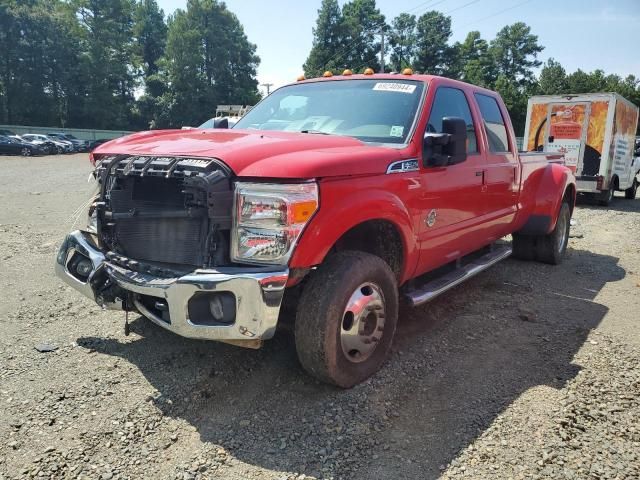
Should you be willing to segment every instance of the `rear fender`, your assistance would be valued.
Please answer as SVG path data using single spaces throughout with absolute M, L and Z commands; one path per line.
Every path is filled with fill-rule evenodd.
M 546 167 L 531 174 L 524 183 L 521 198 L 522 211 L 525 212 L 523 225 L 517 232 L 521 234 L 532 235 L 549 234 L 554 230 L 564 196 L 568 194 L 571 210 L 575 204 L 576 194 L 575 177 L 569 168 L 559 163 L 548 163 Z
M 418 252 L 410 216 L 401 200 L 395 195 L 388 191 L 373 189 L 360 190 L 345 194 L 345 190 L 338 191 L 336 186 L 325 185 L 319 210 L 304 231 L 289 263 L 290 268 L 306 269 L 321 264 L 331 249 L 344 234 L 357 225 L 370 220 L 385 220 L 394 225 L 400 234 L 403 244 L 403 262 L 400 279 L 400 284 L 410 278 L 416 265 Z

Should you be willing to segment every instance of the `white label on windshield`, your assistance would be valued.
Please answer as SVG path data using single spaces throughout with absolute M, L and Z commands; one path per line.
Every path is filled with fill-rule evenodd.
M 380 82 L 375 84 L 373 90 L 380 91 L 395 92 L 411 94 L 415 91 L 416 85 L 412 84 L 391 82 Z
M 393 137 L 399 137 L 401 138 L 403 136 L 404 126 L 392 126 L 390 130 L 390 136 Z

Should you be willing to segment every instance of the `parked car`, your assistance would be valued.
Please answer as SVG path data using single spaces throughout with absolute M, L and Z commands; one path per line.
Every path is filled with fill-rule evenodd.
M 40 155 L 44 154 L 46 152 L 36 145 L 18 140 L 7 136 L 0 136 L 0 154 L 6 154 L 27 156 Z
M 89 142 L 89 146 L 87 150 L 92 151 L 99 146 L 103 144 L 112 140 L 114 139 L 99 139 Z
M 55 153 L 60 154 L 65 153 L 69 153 L 73 152 L 73 146 L 68 142 L 62 142 L 57 139 L 48 137 L 48 136 L 40 134 L 25 134 L 21 137 L 29 141 L 34 142 L 50 143 L 53 147 L 51 153 Z
M 76 146 L 70 141 L 65 139 L 61 139 L 61 138 L 55 135 L 47 134 L 46 137 L 51 140 L 55 142 L 56 142 L 62 146 L 64 151 L 61 153 L 72 153 L 78 151 Z
M 88 210 L 88 226 L 65 237 L 56 259 L 56 273 L 69 284 L 105 308 L 136 311 L 158 325 L 181 336 L 220 341 L 256 349 L 276 332 L 283 303 L 295 307 L 295 344 L 302 366 L 319 380 L 349 388 L 375 373 L 387 359 L 395 333 L 401 296 L 411 305 L 423 304 L 508 256 L 554 264 L 563 261 L 576 197 L 576 180 L 560 154 L 518 153 L 515 136 L 506 107 L 496 92 L 450 79 L 409 73 L 402 75 L 381 74 L 340 76 L 306 80 L 278 89 L 246 114 L 232 129 L 160 131 L 135 134 L 109 142 L 91 153 L 100 190 Z M 498 240 L 512 233 L 513 243 Z
M 68 141 L 73 145 L 76 152 L 84 152 L 88 151 L 89 143 L 88 141 L 78 139 L 78 138 L 70 134 L 57 132 L 59 133 L 53 133 L 49 133 L 48 136 L 57 138 L 62 141 Z
M 37 139 L 30 138 L 29 134 L 24 135 L 17 135 L 9 137 L 14 139 L 20 141 L 36 146 L 46 154 L 52 154 L 57 153 L 57 147 L 52 141 L 45 138 L 45 140 Z

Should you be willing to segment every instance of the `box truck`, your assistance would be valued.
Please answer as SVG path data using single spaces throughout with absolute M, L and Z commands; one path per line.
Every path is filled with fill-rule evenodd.
M 634 157 L 634 147 L 638 118 L 638 107 L 618 94 L 612 93 L 592 93 L 590 94 L 534 96 L 529 99 L 528 104 L 524 138 L 526 150 L 564 154 L 566 163 L 574 172 L 577 178 L 577 188 L 579 193 L 596 196 L 600 204 L 607 205 L 612 201 L 615 191 L 624 191 L 627 199 L 635 198 L 640 180 L 640 159 Z

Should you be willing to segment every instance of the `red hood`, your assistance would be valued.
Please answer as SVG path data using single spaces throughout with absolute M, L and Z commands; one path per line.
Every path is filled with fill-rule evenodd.
M 254 177 L 304 178 L 384 173 L 390 163 L 405 157 L 400 150 L 381 146 L 371 146 L 353 138 L 328 135 L 246 130 L 170 130 L 142 132 L 108 142 L 97 148 L 95 154 L 133 154 L 146 155 L 212 157 L 222 160 L 239 176 Z

